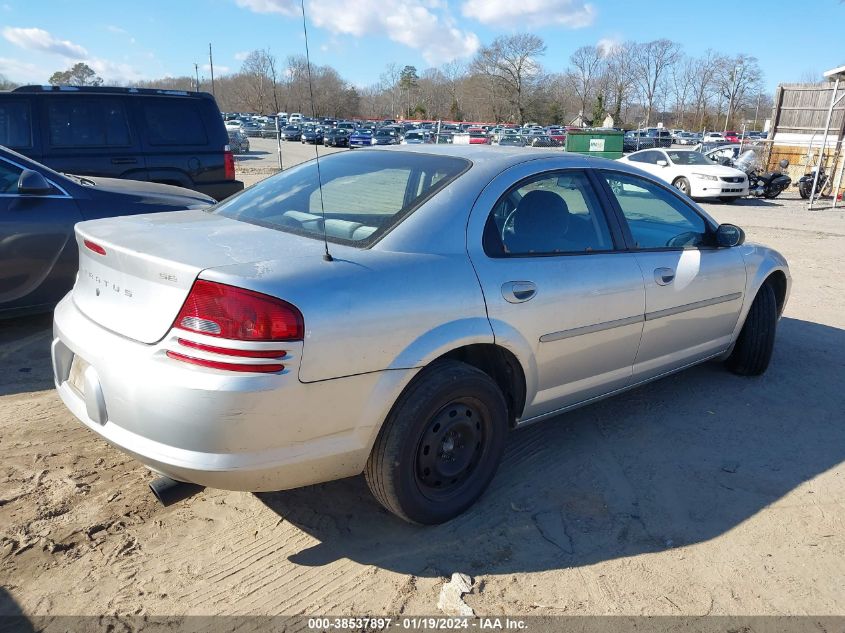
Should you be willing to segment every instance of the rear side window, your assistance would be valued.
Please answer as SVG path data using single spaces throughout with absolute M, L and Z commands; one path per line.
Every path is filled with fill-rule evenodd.
M 73 98 L 47 99 L 48 124 L 49 128 L 49 144 L 56 148 L 69 147 L 77 148 L 90 147 L 124 147 L 130 145 L 130 136 L 127 118 L 122 100 L 110 98 Z
M 165 99 L 144 99 L 142 105 L 143 115 L 147 131 L 147 140 L 150 145 L 159 146 L 192 145 L 190 146 L 204 145 L 208 144 L 208 137 L 198 105 L 186 99 L 173 100 Z
M 12 148 L 27 148 L 32 147 L 32 127 L 30 107 L 29 102 L 19 99 L 0 99 L 0 145 Z

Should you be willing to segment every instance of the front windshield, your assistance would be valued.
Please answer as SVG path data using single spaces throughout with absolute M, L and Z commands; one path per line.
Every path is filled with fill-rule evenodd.
M 400 222 L 422 203 L 464 172 L 471 164 L 468 160 L 455 157 L 407 152 L 366 151 L 366 161 L 359 152 L 334 154 L 321 159 L 322 192 L 318 186 L 317 163 L 313 160 L 284 171 L 259 183 L 240 194 L 214 207 L 209 211 L 234 219 L 274 229 L 322 239 L 324 227 L 327 240 L 359 246 L 365 246 L 375 241 Z
M 693 151 L 668 151 L 667 154 L 672 162 L 677 165 L 712 165 L 712 162 L 700 153 Z

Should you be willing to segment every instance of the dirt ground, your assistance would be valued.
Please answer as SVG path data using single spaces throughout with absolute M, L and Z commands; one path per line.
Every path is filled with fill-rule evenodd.
M 789 258 L 794 279 L 792 295 L 780 325 L 772 366 L 762 379 L 741 379 L 712 363 L 512 434 L 504 461 L 489 491 L 469 512 L 446 525 L 428 528 L 409 526 L 381 510 L 359 477 L 293 491 L 258 495 L 211 490 L 170 508 L 159 507 L 147 489 L 151 474 L 81 426 L 61 404 L 50 381 L 50 316 L 0 323 L 0 614 L 18 609 L 29 615 L 84 614 L 436 614 L 439 589 L 454 571 L 470 575 L 474 586 L 464 600 L 479 614 L 567 615 L 842 614 L 845 610 L 845 470 L 845 212 L 806 211 L 798 201 L 780 200 L 706 206 L 717 219 L 743 225 L 750 239 L 774 246 Z

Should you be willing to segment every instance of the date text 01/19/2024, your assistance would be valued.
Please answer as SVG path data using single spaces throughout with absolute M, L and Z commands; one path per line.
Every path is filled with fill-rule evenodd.
M 340 617 L 336 618 L 324 617 L 308 618 L 308 629 L 316 631 L 343 630 L 365 630 L 384 631 L 392 629 L 409 630 L 467 630 L 472 628 L 479 630 L 527 630 L 526 621 L 520 619 L 504 617 L 483 617 L 479 618 L 418 616 L 414 617 L 393 618 L 387 617 Z

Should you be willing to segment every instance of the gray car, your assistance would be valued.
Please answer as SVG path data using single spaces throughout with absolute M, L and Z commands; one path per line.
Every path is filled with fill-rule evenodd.
M 123 215 L 208 207 L 215 203 L 214 199 L 198 192 L 170 185 L 111 178 L 73 176 L 56 172 L 13 151 L 0 146 L 0 318 L 52 310 L 55 305 L 71 288 L 77 273 L 77 248 L 74 238 L 74 225 L 79 221 Z
M 212 209 L 84 222 L 75 229 L 81 264 L 77 285 L 55 310 L 53 353 L 56 388 L 67 407 L 91 430 L 157 472 L 177 481 L 234 490 L 262 491 L 298 487 L 363 473 L 374 495 L 389 511 L 416 523 L 439 523 L 462 513 L 482 494 L 494 475 L 511 428 L 524 426 L 711 359 L 721 359 L 738 375 L 761 375 L 769 365 L 777 322 L 787 300 L 791 282 L 786 260 L 768 247 L 746 243 L 739 227 L 717 223 L 691 200 L 630 164 L 556 152 L 526 152 L 520 148 L 417 145 L 334 154 L 304 163 L 265 180 Z

